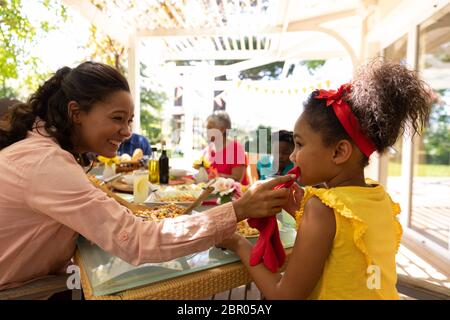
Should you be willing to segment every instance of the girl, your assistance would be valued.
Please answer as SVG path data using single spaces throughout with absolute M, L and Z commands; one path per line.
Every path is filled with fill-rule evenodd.
M 394 203 L 381 185 L 364 177 L 364 168 L 368 163 L 369 156 L 375 151 L 382 153 L 395 142 L 407 123 L 411 123 L 412 129 L 416 134 L 428 119 L 431 103 L 427 88 L 414 72 L 401 65 L 376 61 L 361 69 L 351 84 L 342 85 L 338 91 L 315 90 L 306 102 L 304 111 L 295 124 L 294 133 L 295 149 L 290 157 L 301 170 L 300 183 L 307 186 L 298 210 L 294 211 L 291 202 L 286 210 L 295 215 L 298 229 L 297 238 L 284 274 L 272 273 L 262 265 L 250 266 L 249 262 L 252 246 L 247 240 L 235 235 L 220 245 L 234 250 L 248 268 L 251 276 L 265 297 L 273 299 L 398 299 L 395 256 L 399 246 L 402 230 L 396 218 L 400 211 L 398 204 Z M 322 183 L 325 187 L 320 188 L 310 187 Z
M 86 62 L 73 69 L 66 67 L 59 70 L 33 94 L 27 104 L 20 105 L 0 123 L 0 184 L 2 188 L 0 195 L 0 290 L 19 286 L 23 283 L 52 274 L 63 272 L 74 253 L 78 234 L 82 235 L 109 253 L 135 265 L 147 262 L 161 262 L 206 249 L 233 233 L 236 228 L 236 222 L 245 218 L 248 212 L 255 216 L 274 215 L 288 199 L 288 191 L 278 192 L 270 191 L 275 184 L 271 183 L 252 189 L 248 195 L 234 202 L 191 216 L 183 216 L 158 223 L 143 221 L 91 184 L 81 166 L 86 153 L 91 152 L 107 157 L 114 157 L 121 142 L 129 137 L 134 108 L 128 84 L 125 78 L 113 68 L 99 63 Z M 278 182 L 292 179 L 285 175 Z

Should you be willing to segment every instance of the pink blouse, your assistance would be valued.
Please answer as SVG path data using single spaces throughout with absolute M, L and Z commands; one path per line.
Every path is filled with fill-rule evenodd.
M 28 133 L 27 138 L 16 143 L 0 151 L 0 290 L 19 286 L 26 282 L 52 274 L 64 272 L 74 253 L 78 234 L 82 235 L 106 251 L 134 265 L 150 262 L 162 262 L 192 253 L 205 250 L 233 234 L 236 228 L 236 217 L 231 203 L 189 216 L 182 216 L 157 223 L 144 221 L 134 216 L 129 210 L 110 198 L 90 183 L 81 167 L 70 153 L 64 150 L 52 139 L 33 131 Z

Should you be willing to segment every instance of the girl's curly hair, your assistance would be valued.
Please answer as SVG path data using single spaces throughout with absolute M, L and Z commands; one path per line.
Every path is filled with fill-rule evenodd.
M 361 67 L 352 82 L 352 88 L 347 102 L 358 121 L 362 130 L 373 142 L 378 152 L 383 153 L 389 147 L 394 145 L 400 134 L 404 132 L 407 123 L 411 123 L 412 132 L 421 134 L 421 129 L 427 124 L 431 108 L 432 102 L 430 94 L 431 90 L 425 82 L 419 79 L 417 72 L 410 70 L 404 66 L 399 64 L 377 59 Z M 319 91 L 314 91 L 306 102 L 304 112 L 306 119 L 310 125 L 321 133 L 325 145 L 330 145 L 342 139 L 351 140 L 334 113 L 332 108 L 325 108 L 325 100 L 315 98 Z M 365 156 L 364 164 L 368 164 L 368 160 Z

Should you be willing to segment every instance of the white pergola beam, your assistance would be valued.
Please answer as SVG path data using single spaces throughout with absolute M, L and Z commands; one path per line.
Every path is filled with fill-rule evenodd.
M 398 39 L 410 30 L 411 26 L 418 25 L 422 23 L 431 16 L 443 10 L 445 7 L 450 5 L 450 0 L 419 1 L 415 1 L 414 5 L 411 5 L 411 0 L 403 0 L 392 10 L 372 27 L 369 30 L 367 37 L 369 41 L 380 41 L 380 45 L 382 48 L 386 47 Z M 390 26 L 389 32 L 386 32 L 386 26 Z
M 237 27 L 232 27 L 220 26 L 222 27 L 210 28 L 159 28 L 151 30 L 143 30 L 137 32 L 140 37 L 166 37 L 189 36 L 225 36 L 234 37 L 242 33 L 242 29 Z M 301 31 L 306 28 L 312 28 L 318 25 L 328 22 L 357 15 L 357 9 L 346 9 L 346 10 L 305 19 L 292 21 L 286 25 L 286 32 L 294 32 Z M 283 25 L 279 25 L 275 26 L 259 27 L 252 29 L 252 35 L 261 34 L 277 34 L 283 31 Z
M 283 0 L 280 6 L 283 24 L 280 31 L 278 35 L 277 48 L 277 54 L 279 55 L 281 51 L 284 34 L 285 34 L 289 25 L 289 23 L 290 17 L 289 19 L 290 14 L 289 10 L 290 6 L 290 1 L 288 0 Z
M 180 52 L 168 52 L 164 54 L 164 59 L 166 60 L 245 60 L 252 59 L 256 56 L 264 58 L 269 58 L 272 60 L 277 59 L 277 55 L 273 52 L 262 50 L 256 51 L 242 50 L 222 51 L 218 52 L 214 51 L 198 51 L 193 49 L 188 51 Z M 349 54 L 344 50 L 336 50 L 324 52 L 325 51 L 308 51 L 300 50 L 302 51 L 283 50 L 277 60 L 294 59 L 315 60 L 328 59 L 334 57 L 345 57 Z
M 130 88 L 134 103 L 134 111 L 133 132 L 139 133 L 141 132 L 140 117 L 140 71 L 139 48 L 139 41 L 135 36 L 131 36 L 129 40 L 128 57 L 128 80 Z
M 312 27 L 326 23 L 342 19 L 352 17 L 358 15 L 358 11 L 355 7 L 355 9 L 348 9 L 331 13 L 324 14 L 319 16 L 293 21 L 288 24 L 286 32 L 293 32 L 298 31 L 306 27 L 308 28 Z
M 108 35 L 112 38 L 120 43 L 125 46 L 128 46 L 128 43 L 130 35 L 126 30 L 129 30 L 130 28 L 119 21 L 113 20 L 107 16 L 96 7 L 88 1 L 82 0 L 63 0 L 63 3 L 68 6 L 80 13 L 90 23 L 96 26 L 97 29 L 103 33 Z

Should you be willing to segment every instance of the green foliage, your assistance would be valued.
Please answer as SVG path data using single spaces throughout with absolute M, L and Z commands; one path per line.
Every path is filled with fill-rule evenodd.
M 18 65 L 21 63 L 28 63 L 30 58 L 26 51 L 26 44 L 32 42 L 37 30 L 32 26 L 30 22 L 22 13 L 22 0 L 2 0 L 0 7 L 0 41 L 2 44 L 0 47 L 0 82 L 2 86 L 2 90 L 6 90 L 7 82 L 8 79 L 18 79 Z
M 18 93 L 11 88 L 6 86 L 2 87 L 0 87 L 0 99 L 3 98 L 16 98 L 18 95 Z
M 430 117 L 430 123 L 424 134 L 424 144 L 428 163 L 437 164 L 445 164 L 450 165 L 450 106 L 443 100 L 441 100 L 434 104 L 432 110 Z M 450 89 L 445 90 L 440 90 L 436 93 L 441 96 L 450 95 Z
M 414 164 L 414 176 L 429 177 L 450 177 L 450 165 L 422 164 Z M 389 162 L 388 167 L 388 176 L 401 176 L 401 163 Z
M 255 153 L 259 153 L 263 152 L 269 154 L 271 153 L 271 140 L 272 128 L 269 126 L 259 125 L 256 130 L 252 131 L 249 136 L 248 140 L 245 141 L 244 146 L 246 152 Z M 262 143 L 266 143 L 267 145 L 266 150 L 260 150 L 260 139 L 263 139 Z
M 124 46 L 110 37 L 98 31 L 93 24 L 90 28 L 90 38 L 86 46 L 90 52 L 90 59 L 107 64 L 114 67 L 123 74 L 126 74 L 127 56 L 127 52 Z M 160 92 L 154 91 L 141 86 L 140 97 L 141 108 L 140 113 L 140 118 L 142 134 L 147 137 L 152 145 L 160 142 L 161 138 L 161 116 L 162 108 L 167 98 L 165 94 Z M 149 77 L 146 75 L 147 67 L 141 63 L 140 68 L 140 74 L 144 79 Z M 102 9 L 101 3 L 95 5 L 100 9 Z
M 163 93 L 150 90 L 146 88 L 142 87 L 140 96 L 141 100 L 141 128 L 142 132 L 149 140 L 152 145 L 158 144 L 161 140 L 161 114 L 164 103 L 168 100 L 167 96 Z
M 90 34 L 88 42 L 86 46 L 89 51 L 89 58 L 94 61 L 100 62 L 114 67 L 118 70 L 124 75 L 126 71 L 127 60 L 125 47 L 121 44 L 109 36 L 99 32 L 95 26 L 91 24 L 90 30 Z
M 239 77 L 241 80 L 246 79 L 254 80 L 267 79 L 277 79 L 281 75 L 283 68 L 284 64 L 283 60 L 278 62 L 276 62 L 269 64 L 250 69 L 244 70 L 240 72 Z
M 22 0 L 0 0 L 0 42 L 2 45 L 0 47 L 0 93 L 17 96 L 19 92 L 11 89 L 11 80 L 19 78 L 21 70 L 26 70 L 26 75 L 14 87 L 24 87 L 31 91 L 35 90 L 40 82 L 47 76 L 45 71 L 40 68 L 40 60 L 33 55 L 32 48 L 38 41 L 40 37 L 52 30 L 57 28 L 58 19 L 54 22 L 44 20 L 37 23 L 38 27 L 34 26 L 32 22 L 24 13 Z M 66 9 L 58 1 L 52 0 L 40 0 L 39 4 L 43 6 L 47 10 L 55 12 L 57 17 L 62 17 L 63 21 L 67 19 Z
M 300 65 L 302 65 L 307 67 L 310 74 L 311 74 L 319 68 L 323 66 L 324 65 L 326 61 L 324 60 L 306 60 L 300 62 Z
M 148 138 L 150 142 L 153 146 L 161 142 L 162 121 L 162 117 L 161 113 L 164 105 L 168 99 L 165 93 L 153 90 L 143 87 L 141 87 L 140 97 L 141 109 L 141 129 L 143 134 Z M 148 68 L 145 64 L 141 63 L 140 68 L 140 73 L 141 77 L 145 78 L 149 78 L 146 72 Z

